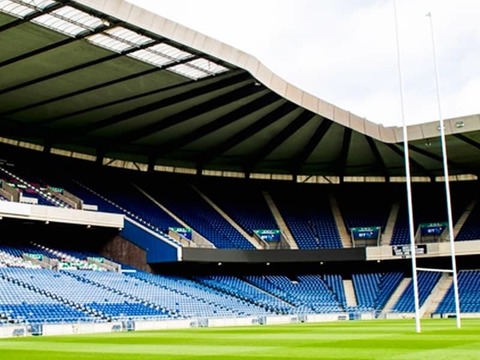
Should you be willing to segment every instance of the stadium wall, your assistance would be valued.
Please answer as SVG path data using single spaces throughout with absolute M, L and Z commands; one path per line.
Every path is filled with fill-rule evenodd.
M 324 315 L 294 316 L 296 315 L 282 316 L 252 317 L 226 318 L 210 318 L 154 321 L 119 321 L 104 323 L 84 323 L 62 324 L 48 324 L 28 326 L 29 325 L 0 326 L 0 338 L 5 338 L 25 336 L 49 336 L 109 333 L 127 331 L 139 331 L 158 330 L 181 329 L 205 327 L 220 327 L 249 326 L 270 325 L 296 323 L 303 322 L 315 323 L 348 320 L 345 314 L 322 314 Z
M 181 249 L 179 245 L 175 245 L 172 243 L 168 243 L 163 239 L 159 239 L 158 236 L 147 229 L 127 218 L 126 217 L 125 225 L 123 229 L 120 233 L 121 236 L 142 249 L 146 252 L 146 259 L 148 263 L 176 261 L 179 259 Z
M 146 251 L 140 247 L 129 241 L 119 235 L 117 235 L 110 241 L 103 246 L 99 251 L 100 255 L 101 255 L 107 258 L 114 259 L 119 263 L 128 265 L 136 268 L 143 271 L 151 272 L 151 267 L 147 262 Z

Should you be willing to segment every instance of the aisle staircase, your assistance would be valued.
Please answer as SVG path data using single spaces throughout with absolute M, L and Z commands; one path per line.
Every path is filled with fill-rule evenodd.
M 335 196 L 332 193 L 329 198 L 332 211 L 338 231 L 340 237 L 342 242 L 343 248 L 349 248 L 353 247 L 351 236 L 346 226 Z
M 266 201 L 270 209 L 281 232 L 283 239 L 288 245 L 290 249 L 298 249 L 298 246 L 286 223 L 276 205 L 268 192 L 264 191 L 263 194 Z
M 440 303 L 443 299 L 451 286 L 452 286 L 453 282 L 453 276 L 448 273 L 443 273 L 437 285 L 432 292 L 423 305 L 420 310 L 420 316 L 426 318 L 430 318 L 435 311 L 438 307 Z
M 386 314 L 390 313 L 397 302 L 407 287 L 410 283 L 412 279 L 407 277 L 402 280 L 398 286 L 392 294 L 381 312 L 380 317 L 382 318 L 386 316 Z
M 355 293 L 352 280 L 343 280 L 343 283 L 345 291 L 346 301 L 346 305 L 349 307 L 355 307 L 357 306 L 357 302 Z
M 396 221 L 397 221 L 398 214 L 400 206 L 398 202 L 393 204 L 392 205 L 386 224 L 385 228 L 382 234 L 381 245 L 390 245 Z

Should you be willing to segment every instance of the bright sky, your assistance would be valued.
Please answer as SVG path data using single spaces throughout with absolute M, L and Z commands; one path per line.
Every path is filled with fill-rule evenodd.
M 277 75 L 311 94 L 362 117 L 387 126 L 403 126 L 402 118 L 398 58 L 400 54 L 404 118 L 407 124 L 437 121 L 440 115 L 445 119 L 480 113 L 480 0 L 397 0 L 398 34 L 395 30 L 395 0 L 244 0 L 240 2 L 220 0 L 129 0 L 128 1 L 253 55 Z M 400 52 L 397 52 L 396 33 L 399 37 Z M 438 79 L 440 100 L 438 102 L 436 80 Z M 438 77 L 434 70 L 437 63 Z

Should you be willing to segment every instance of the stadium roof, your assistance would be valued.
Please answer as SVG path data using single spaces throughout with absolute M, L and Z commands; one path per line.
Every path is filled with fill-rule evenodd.
M 2 122 L 0 136 L 23 143 L 36 144 L 47 152 L 69 151 L 78 154 L 86 154 L 103 164 L 119 159 L 145 165 L 152 169 L 158 167 L 190 168 L 200 172 L 208 170 L 244 173 L 335 176 L 368 176 L 391 177 L 404 175 L 403 128 L 378 125 L 315 97 L 288 83 L 274 74 L 254 57 L 209 37 L 121 0 L 100 1 L 96 0 L 61 1 L 47 0 L 0 0 L 0 118 Z M 450 174 L 478 174 L 480 170 L 480 114 L 444 121 Z M 408 127 L 411 171 L 413 176 L 435 177 L 443 175 L 439 121 Z

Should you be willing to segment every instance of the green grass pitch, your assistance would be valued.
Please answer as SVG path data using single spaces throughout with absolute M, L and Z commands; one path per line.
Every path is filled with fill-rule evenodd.
M 281 325 L 261 325 L 249 327 L 209 328 L 197 328 L 177 330 L 141 331 L 88 335 L 52 336 L 43 336 L 0 339 L 0 359 L 11 360 L 18 359 L 79 360 L 86 359 L 115 360 L 184 359 L 294 359 L 298 360 L 315 359 L 406 359 L 458 360 L 480 359 L 480 319 L 462 319 L 462 329 L 456 329 L 455 319 L 430 319 L 421 321 L 422 333 L 416 333 L 414 320 L 389 321 L 385 320 L 358 321 L 323 323 L 314 324 L 308 323 Z

